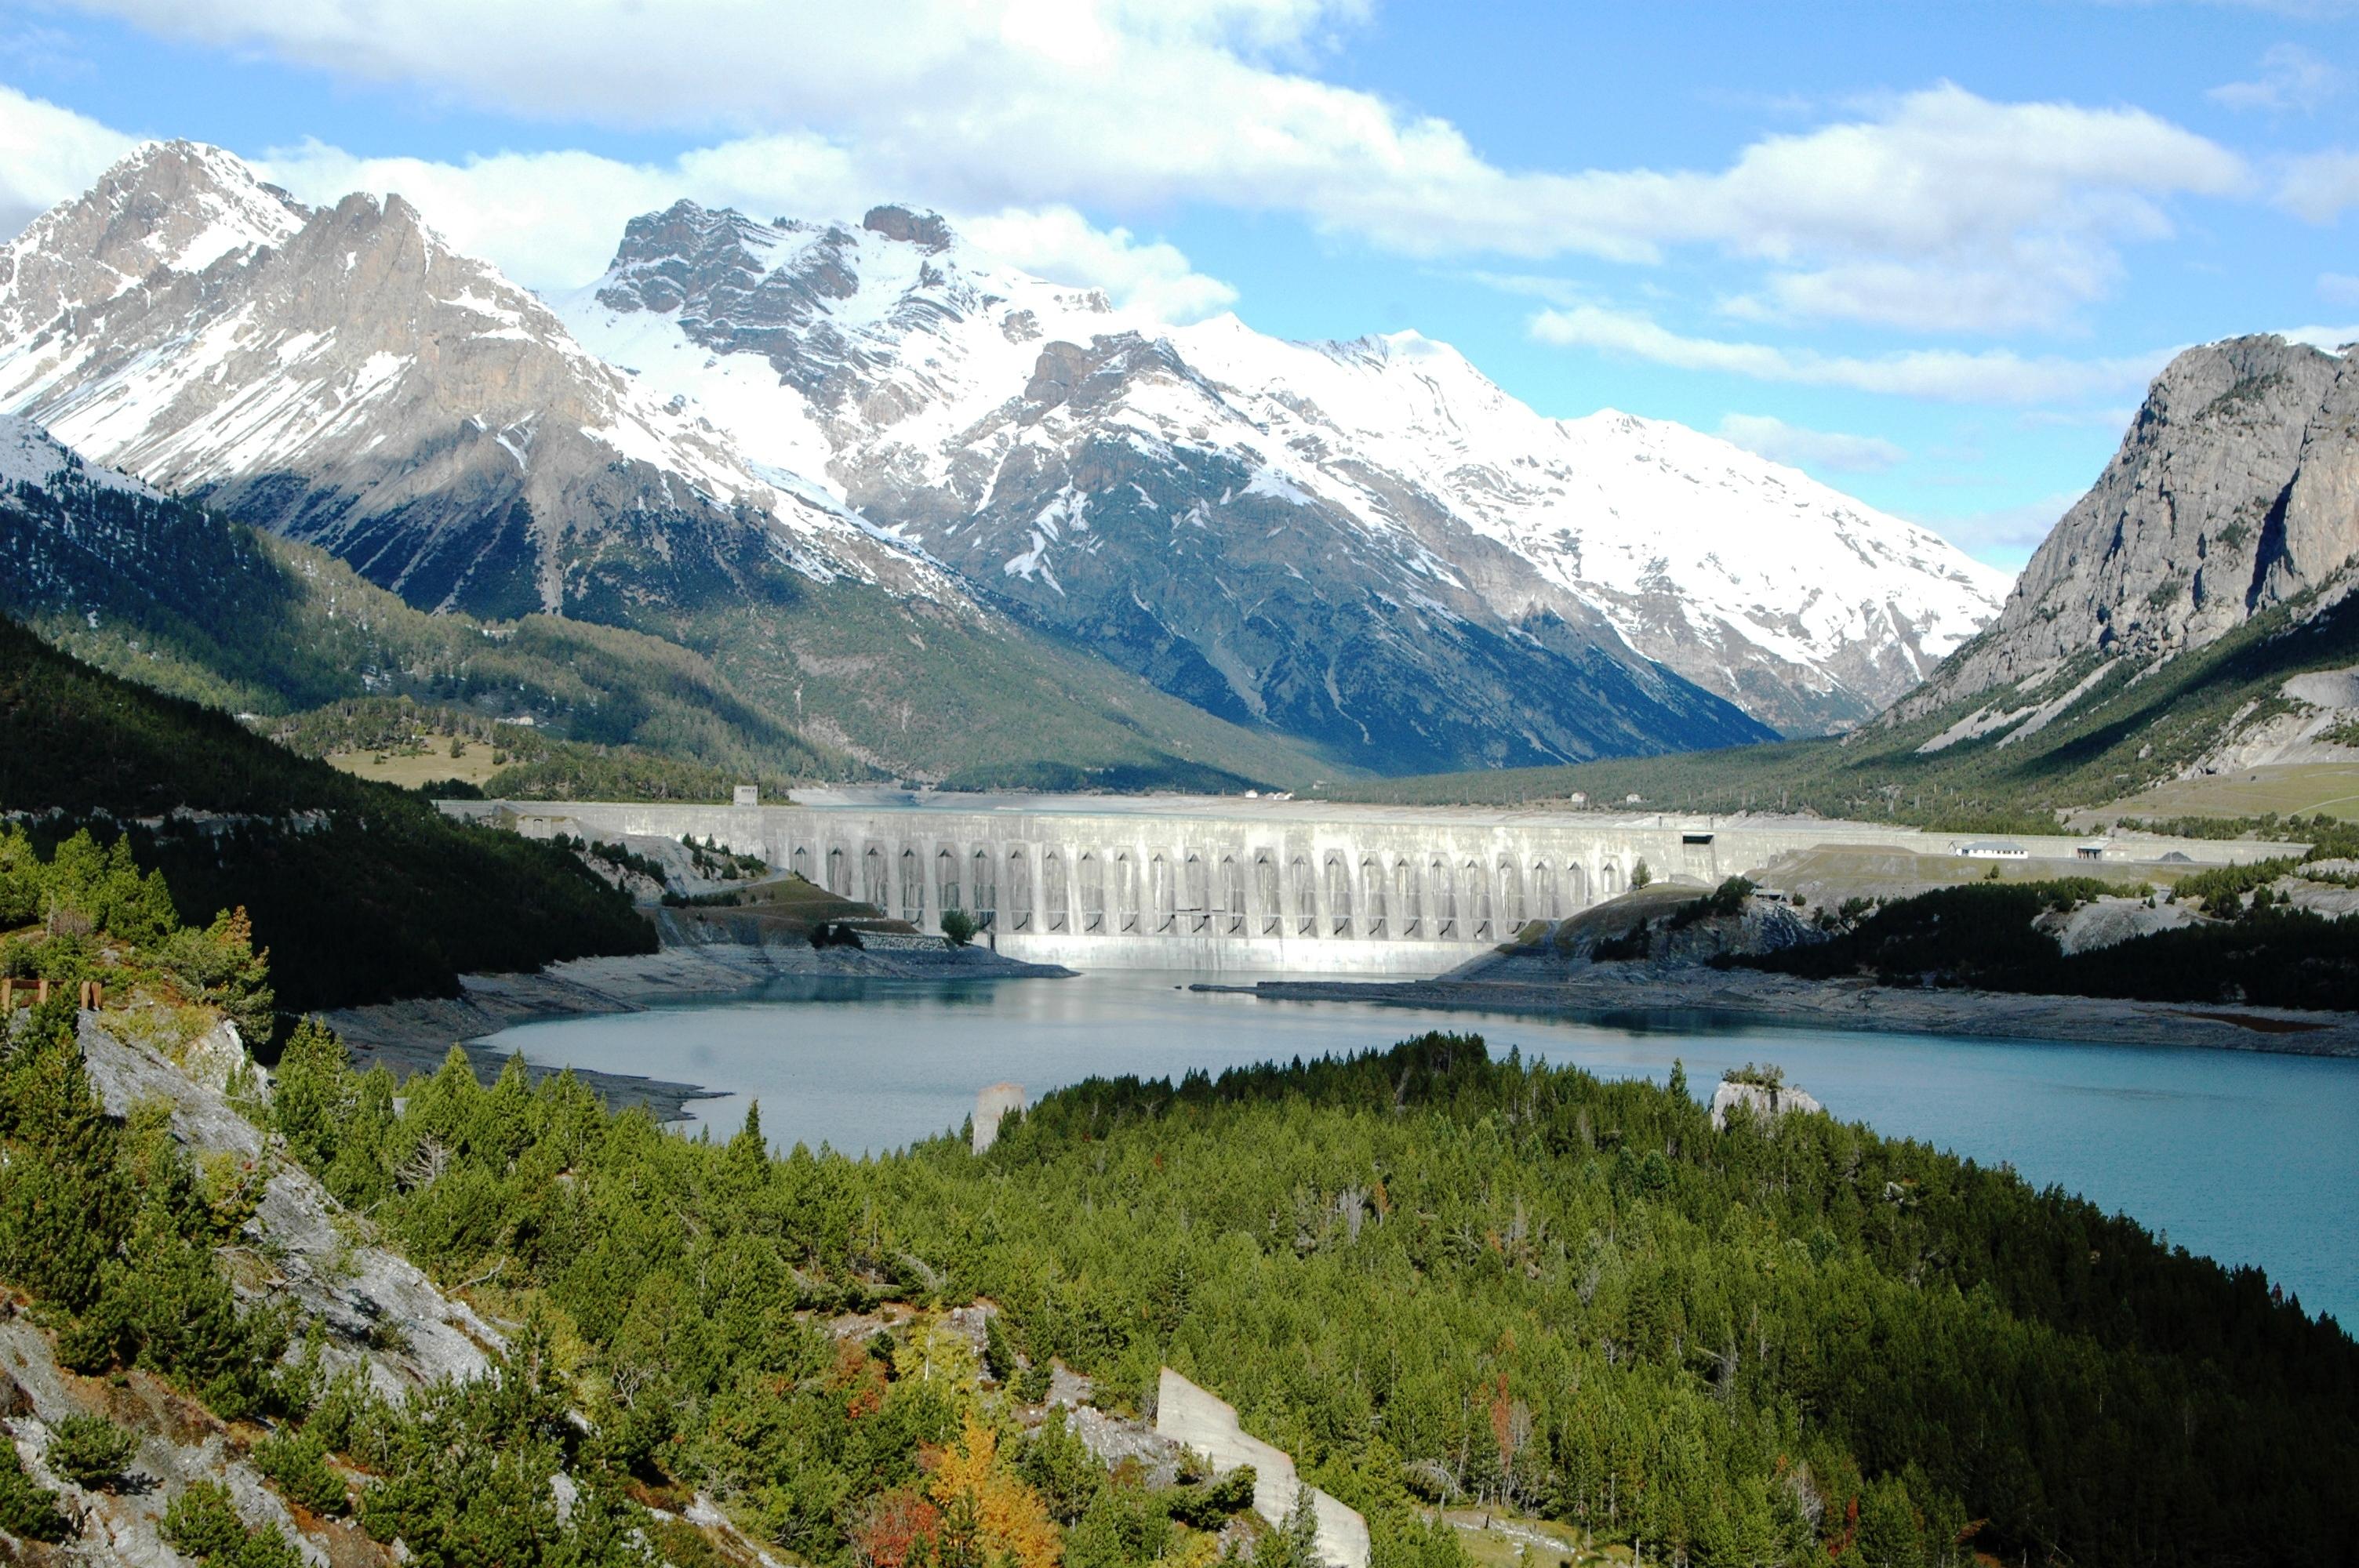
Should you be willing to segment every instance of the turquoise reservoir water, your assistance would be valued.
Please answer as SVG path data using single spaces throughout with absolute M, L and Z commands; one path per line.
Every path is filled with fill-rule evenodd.
M 723 1135 L 737 1130 L 755 1098 L 772 1141 L 878 1152 L 961 1125 L 982 1086 L 1012 1078 L 1034 1097 L 1091 1075 L 1159 1075 L 1381 1046 L 1431 1028 L 1484 1033 L 1492 1044 L 1602 1074 L 1665 1079 L 1676 1057 L 1701 1093 L 1731 1065 L 1773 1060 L 1839 1117 L 1940 1145 L 2125 1212 L 2193 1251 L 2230 1262 L 2257 1263 L 2308 1307 L 2359 1326 L 2359 1062 L 2185 1048 L 2137 1048 L 1735 1025 L 1702 1017 L 1658 1019 L 1630 1026 L 1189 992 L 1186 975 L 1108 971 L 1068 980 L 966 985 L 818 981 L 755 1000 L 517 1026 L 487 1043 L 537 1063 L 691 1081 L 723 1092 L 690 1106 L 696 1123 Z

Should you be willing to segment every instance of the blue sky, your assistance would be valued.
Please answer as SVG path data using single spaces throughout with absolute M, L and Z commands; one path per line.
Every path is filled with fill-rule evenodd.
M 466 0 L 109 0 L 87 5 L 0 4 L 0 231 L 75 191 L 135 137 L 181 135 L 223 144 L 313 200 L 354 189 L 403 189 L 454 240 L 543 289 L 587 281 L 629 215 L 683 194 L 775 215 L 843 217 L 889 199 L 936 206 L 1010 260 L 1181 319 L 1224 308 L 1285 337 L 1342 337 L 1412 328 L 1455 343 L 1511 392 L 1549 415 L 1615 406 L 1725 433 L 2012 567 L 2104 463 L 2146 380 L 2175 347 L 2247 330 L 2359 338 L 2359 264 L 2346 211 L 2359 200 L 2359 0 L 1933 5 L 1412 5 L 1397 0 L 871 0 L 861 6 Z

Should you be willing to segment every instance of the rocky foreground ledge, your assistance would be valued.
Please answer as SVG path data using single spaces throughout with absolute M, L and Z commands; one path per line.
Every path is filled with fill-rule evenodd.
M 817 979 L 929 981 L 1068 977 L 1070 970 L 1016 960 L 980 947 L 951 948 L 937 943 L 866 948 L 720 941 L 666 946 L 653 954 L 588 958 L 556 964 L 538 973 L 462 976 L 462 994 L 338 1010 L 323 1016 L 352 1047 L 360 1068 L 382 1062 L 398 1076 L 436 1068 L 454 1044 L 465 1049 L 481 1072 L 496 1072 L 505 1058 L 480 1041 L 513 1025 L 535 1021 L 636 1012 L 664 1006 L 753 999 L 785 983 Z M 578 1076 L 614 1107 L 646 1105 L 661 1120 L 681 1119 L 687 1102 L 716 1094 L 700 1086 L 655 1078 L 576 1070 Z

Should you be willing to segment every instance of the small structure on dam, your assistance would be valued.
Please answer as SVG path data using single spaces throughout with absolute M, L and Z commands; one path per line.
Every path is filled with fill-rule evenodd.
M 1324 1491 L 1302 1487 L 1291 1457 L 1270 1444 L 1243 1433 L 1235 1409 L 1167 1366 L 1158 1380 L 1156 1433 L 1196 1452 L 1211 1464 L 1216 1477 L 1248 1465 L 1255 1472 L 1255 1512 L 1273 1526 L 1282 1525 L 1305 1492 L 1316 1517 L 1318 1555 L 1329 1568 L 1368 1568 L 1371 1541 L 1364 1517 Z
M 995 1141 L 1001 1122 L 1009 1114 L 1021 1112 L 1026 1107 L 1025 1092 L 1021 1085 L 1006 1080 L 987 1087 L 979 1092 L 972 1120 L 971 1147 L 973 1152 L 979 1155 L 986 1152 Z

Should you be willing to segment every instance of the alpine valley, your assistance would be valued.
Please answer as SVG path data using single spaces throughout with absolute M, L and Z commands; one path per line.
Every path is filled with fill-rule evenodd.
M 1510 399 L 1451 349 L 1408 332 L 1344 343 L 1285 343 L 1224 318 L 1176 329 L 997 264 L 928 213 L 879 206 L 859 224 L 755 220 L 684 202 L 631 222 L 603 278 L 546 301 L 446 244 L 398 195 L 306 208 L 214 147 L 147 145 L 0 250 L 0 412 L 16 416 L 13 544 L 25 560 L 7 607 L 99 664 L 266 714 L 376 691 L 527 713 L 565 731 L 718 762 L 750 732 L 759 765 L 790 776 L 887 775 L 960 784 L 1234 785 L 1652 753 L 1846 729 L 1881 711 L 1995 615 L 2006 582 L 1932 535 L 1721 440 L 1614 412 L 1552 421 Z M 272 640 L 312 650 L 297 662 L 256 654 Z
M 2063 817 L 2081 825 L 2299 810 L 2305 770 L 2318 770 L 2315 805 L 2341 805 L 2359 737 L 2359 362 L 2275 335 L 2252 335 L 2185 349 L 2156 377 L 2110 463 L 2033 555 L 1998 617 L 1877 719 L 1842 736 L 1730 752 L 1353 786 L 1365 794 L 1427 800 L 1527 800 L 1579 790 L 1607 798 L 1636 792 L 1658 804 L 1723 808 L 1776 801 L 1824 813 L 2041 832 Z

